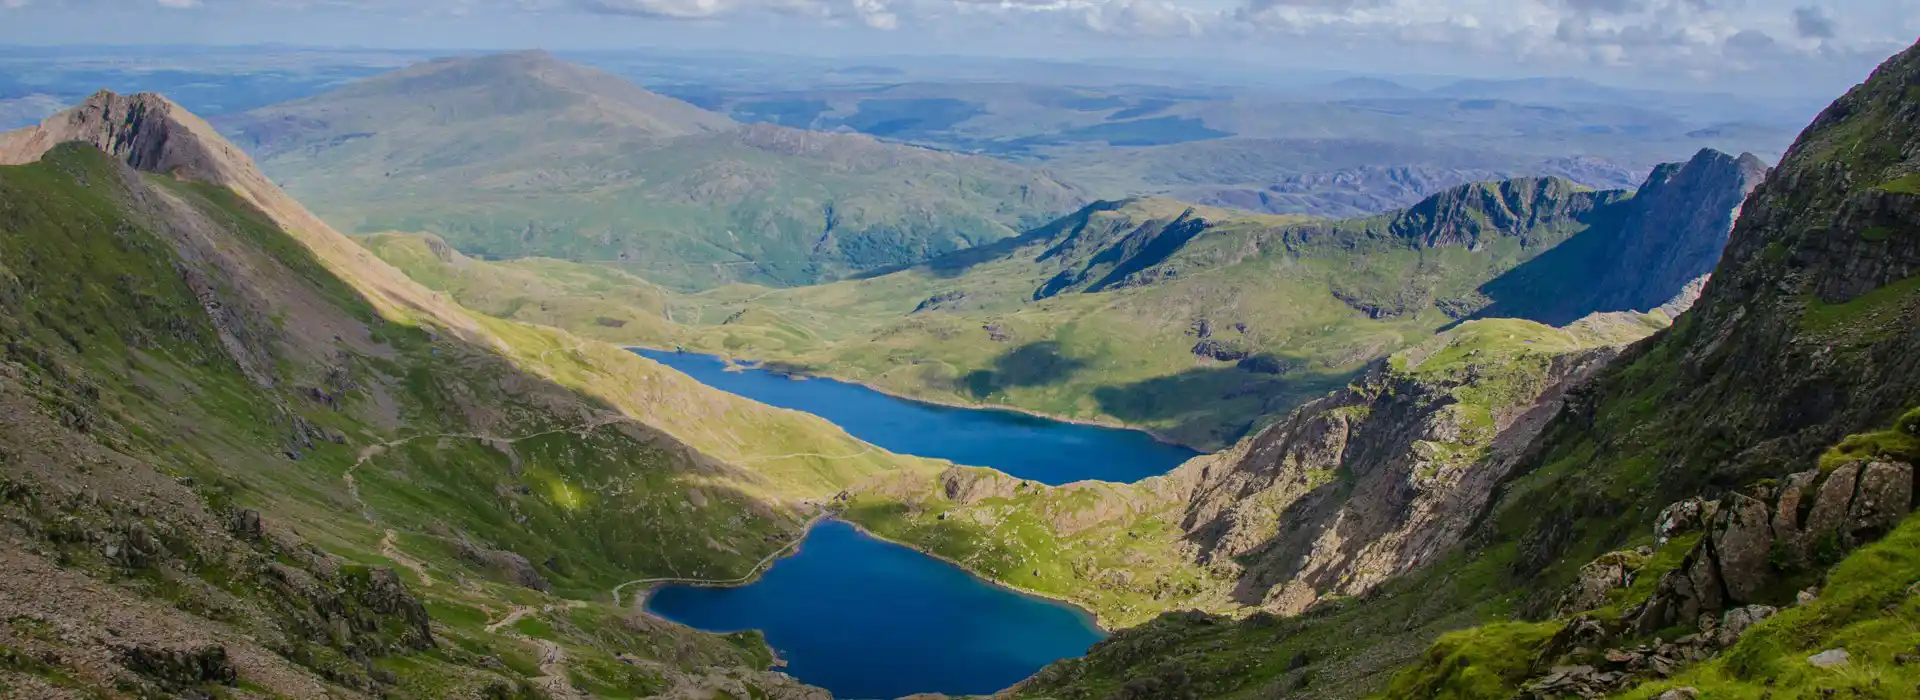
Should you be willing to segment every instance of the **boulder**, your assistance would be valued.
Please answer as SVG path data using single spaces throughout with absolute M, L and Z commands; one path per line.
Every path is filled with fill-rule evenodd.
M 1891 529 L 1912 509 L 1915 478 L 1910 464 L 1882 462 L 1854 462 L 1824 472 L 1815 470 L 1788 475 L 1778 487 L 1760 487 L 1748 493 L 1731 493 L 1711 508 L 1683 501 L 1662 511 L 1655 535 L 1669 538 L 1697 513 L 1713 512 L 1706 522 L 1707 533 L 1676 569 L 1664 575 L 1652 596 L 1635 615 L 1635 629 L 1644 634 L 1753 603 L 1785 573 L 1827 565 Z M 1812 600 L 1813 592 L 1802 592 L 1800 601 Z
M 1845 649 L 1837 648 L 1827 650 L 1808 657 L 1808 663 L 1818 668 L 1830 668 L 1850 664 L 1850 655 Z
M 1850 545 L 1857 546 L 1892 529 L 1911 510 L 1914 493 L 1913 469 L 1910 465 L 1875 462 L 1866 466 L 1858 479 L 1855 494 L 1849 508 L 1845 536 Z
M 1608 594 L 1615 590 L 1626 588 L 1632 584 L 1635 570 L 1641 562 L 1641 557 L 1633 552 L 1622 551 L 1603 555 L 1581 568 L 1574 583 L 1562 597 L 1558 607 L 1562 615 L 1597 609 L 1606 605 L 1608 601 Z
M 1762 605 L 1751 605 L 1729 610 L 1711 625 L 1702 624 L 1702 634 L 1717 646 L 1723 648 L 1732 646 L 1751 626 L 1776 614 L 1778 609 L 1770 606 Z
M 1732 601 L 1751 601 L 1771 578 L 1769 558 L 1774 541 L 1769 515 L 1771 510 L 1765 502 L 1741 494 L 1732 494 L 1724 501 L 1712 535 L 1712 554 L 1727 595 Z M 1701 563 L 1708 563 L 1703 556 Z
M 1858 463 L 1850 463 L 1834 469 L 1820 484 L 1812 506 L 1797 533 L 1787 541 L 1795 563 L 1801 565 L 1837 557 L 1842 546 L 1840 539 L 1855 490 L 1860 467 Z
M 120 647 L 116 650 L 120 663 L 129 670 L 156 682 L 165 688 L 176 691 L 190 687 L 213 683 L 232 685 L 237 681 L 237 673 L 230 660 L 225 646 L 209 645 L 187 648 L 166 647 L 140 644 Z
M 1654 530 L 1657 544 L 1663 545 L 1675 537 L 1700 530 L 1713 515 L 1718 506 L 1717 502 L 1699 498 L 1692 498 L 1669 505 L 1656 518 Z

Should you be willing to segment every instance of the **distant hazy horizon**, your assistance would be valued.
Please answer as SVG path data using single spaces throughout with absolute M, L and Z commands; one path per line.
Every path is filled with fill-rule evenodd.
M 1790 0 L 998 0 L 425 0 L 403 8 L 372 1 L 264 2 L 257 0 L 0 0 L 0 44 L 44 46 L 234 46 L 278 44 L 293 48 L 456 51 L 544 48 L 558 52 L 632 49 L 735 50 L 824 57 L 977 56 L 1152 64 L 1229 72 L 1341 71 L 1359 75 L 1428 75 L 1473 78 L 1576 77 L 1615 87 L 1829 97 L 1864 78 L 1870 67 L 1920 35 L 1920 0 L 1859 0 L 1845 3 Z

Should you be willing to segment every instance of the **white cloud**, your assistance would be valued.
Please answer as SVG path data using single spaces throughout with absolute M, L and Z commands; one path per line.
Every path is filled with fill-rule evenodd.
M 666 19 L 704 19 L 716 17 L 734 10 L 733 4 L 727 0 L 572 0 L 574 5 L 589 12 Z
M 922 36 L 952 45 L 979 36 L 979 45 L 1060 47 L 1057 52 L 1137 53 L 1124 42 L 1152 41 L 1155 54 L 1226 56 L 1245 61 L 1280 60 L 1353 70 L 1618 76 L 1622 79 L 1663 81 L 1676 76 L 1746 76 L 1758 82 L 1800 75 L 1853 76 L 1920 35 L 1920 0 L 217 0 L 0 0 L 0 8 L 24 8 L 24 13 L 85 13 L 84 8 L 121 3 L 157 7 L 231 11 L 243 7 L 284 13 L 356 10 L 372 16 L 455 16 L 506 23 L 540 22 L 540 15 L 614 15 L 636 22 L 699 21 L 723 28 L 735 22 L 799 36 L 813 27 L 891 32 L 875 44 L 910 47 Z M 841 32 L 834 41 L 862 41 Z
M 1130 36 L 1197 36 L 1203 33 L 1203 15 L 1183 6 L 1163 0 L 1112 0 L 1091 4 L 1080 10 L 1080 18 L 1085 27 L 1097 33 Z

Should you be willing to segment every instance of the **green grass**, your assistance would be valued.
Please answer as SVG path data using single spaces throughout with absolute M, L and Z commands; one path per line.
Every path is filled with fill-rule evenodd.
M 1513 697 L 1515 687 L 1531 669 L 1536 650 L 1561 629 L 1563 622 L 1509 623 L 1493 624 L 1443 635 L 1429 649 L 1419 664 L 1395 676 L 1379 698 L 1429 698 L 1433 700 L 1498 700 Z
M 1920 173 L 1911 173 L 1877 185 L 1877 189 L 1891 193 L 1912 195 L 1920 194 Z
M 1801 320 L 1802 332 L 1823 334 L 1846 333 L 1866 340 L 1893 332 L 1883 320 L 1883 314 L 1895 311 L 1912 301 L 1920 290 L 1920 275 L 1884 285 L 1852 300 L 1837 304 L 1827 303 L 1811 297 L 1806 300 L 1806 310 Z

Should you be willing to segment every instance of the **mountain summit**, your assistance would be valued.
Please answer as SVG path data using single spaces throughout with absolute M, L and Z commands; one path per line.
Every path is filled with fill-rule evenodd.
M 434 233 L 464 252 L 492 257 L 539 256 L 614 264 L 669 285 L 698 288 L 736 281 L 790 285 L 817 282 L 876 267 L 915 262 L 954 250 L 1005 238 L 1082 204 L 1083 193 L 1043 172 L 993 159 L 884 142 L 862 135 L 803 131 L 768 125 L 739 126 L 727 117 L 652 93 L 615 76 L 535 51 L 432 61 L 350 84 L 331 92 L 246 113 L 222 124 L 281 184 L 343 230 L 366 233 L 393 231 Z
M 730 118 L 652 92 L 604 71 L 560 60 L 543 50 L 439 59 L 357 81 L 323 95 L 268 107 L 250 113 L 233 128 L 239 143 L 263 158 L 322 139 L 348 141 L 415 129 L 428 130 L 417 137 L 434 137 L 430 130 L 447 130 L 482 144 L 550 135 L 613 132 L 623 136 L 661 139 L 728 130 L 736 125 Z M 486 152 L 485 146 L 467 150 Z

